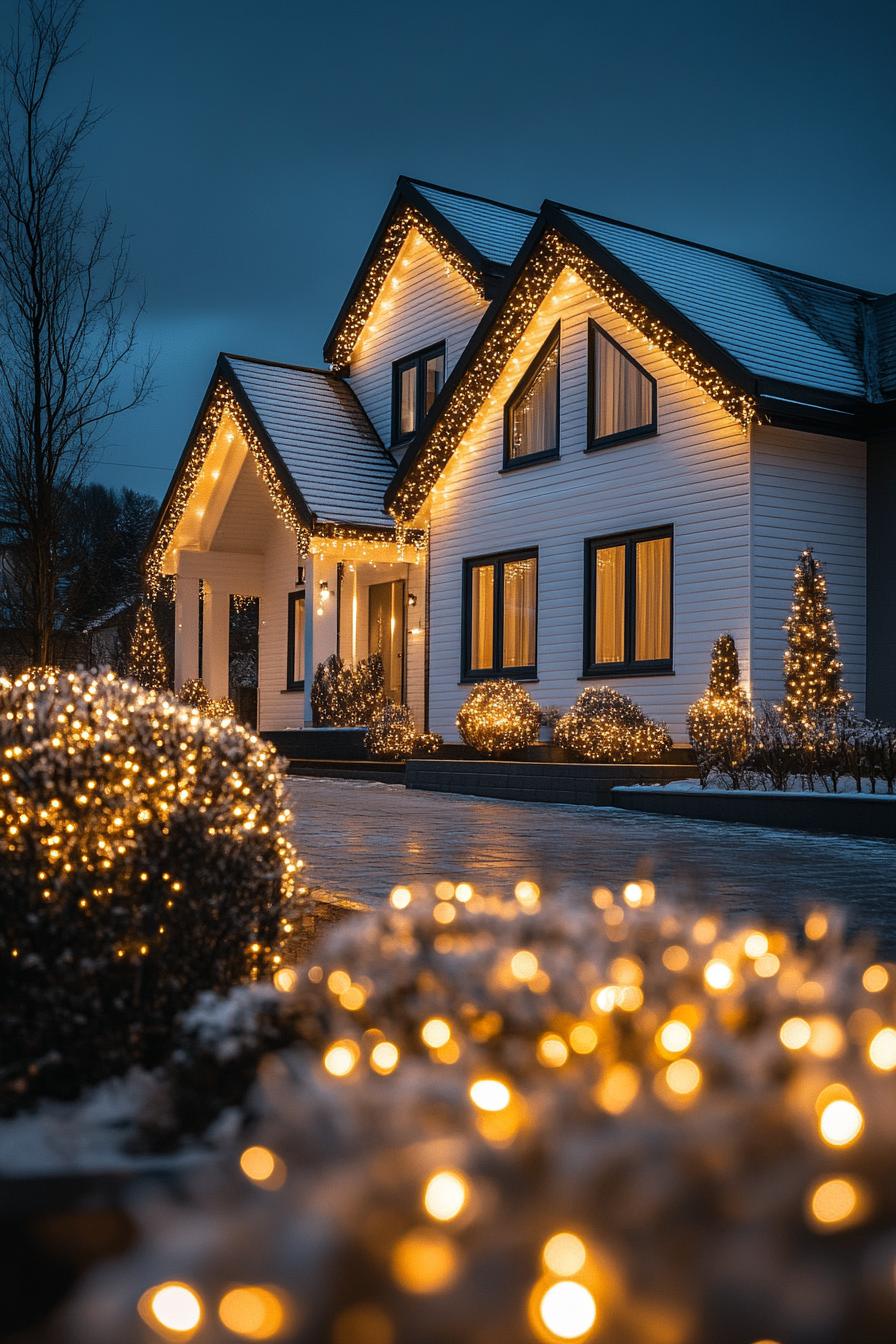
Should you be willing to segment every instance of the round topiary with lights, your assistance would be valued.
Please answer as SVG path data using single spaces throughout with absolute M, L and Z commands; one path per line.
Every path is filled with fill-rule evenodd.
M 197 709 L 202 713 L 206 713 L 212 700 L 203 681 L 197 677 L 184 682 L 177 692 L 177 698 L 181 704 Z
M 223 1157 L 218 1177 L 196 1176 L 191 1197 L 138 1210 L 138 1246 L 87 1286 L 64 1322 L 72 1336 L 104 1344 L 130 1337 L 139 1315 L 152 1337 L 210 1344 L 225 1330 L 240 1337 L 402 1344 L 511 1340 L 526 1344 L 689 1344 L 696 1340 L 888 1341 L 896 1328 L 892 1254 L 896 1191 L 891 1158 L 896 1119 L 890 1096 L 896 1061 L 894 970 L 843 942 L 836 919 L 814 910 L 800 933 L 656 901 L 649 881 L 593 891 L 594 907 L 575 909 L 520 882 L 514 900 L 482 897 L 466 883 L 394 888 L 388 908 L 344 922 L 327 936 L 310 963 L 275 977 L 302 1041 L 267 1062 L 254 1105 L 257 1126 Z
M 518 682 L 508 679 L 483 681 L 473 688 L 458 713 L 456 723 L 464 742 L 485 756 L 502 756 L 514 750 L 522 749 L 538 741 L 541 721 L 541 712 L 537 703 Z
M 584 689 L 572 708 L 561 717 L 554 730 L 553 742 L 582 760 L 615 763 L 658 760 L 673 744 L 666 725 L 653 722 L 639 705 L 623 694 L 608 687 Z
M 155 1063 L 170 1047 L 175 1018 L 202 989 L 222 989 L 269 964 L 277 953 L 282 904 L 293 890 L 298 861 L 286 835 L 281 766 L 273 748 L 238 724 L 213 720 L 111 674 L 79 672 L 0 680 L 0 1010 L 0 1103 L 8 1106 L 39 1092 L 73 1093 L 87 1082 L 137 1063 Z

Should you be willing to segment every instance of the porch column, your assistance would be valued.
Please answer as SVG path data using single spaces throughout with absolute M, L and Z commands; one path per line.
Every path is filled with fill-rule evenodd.
M 305 560 L 306 621 L 305 626 L 305 675 L 304 722 L 306 727 L 312 726 L 311 687 L 317 666 L 335 652 L 337 647 L 337 561 L 320 555 L 309 556 Z M 326 582 L 328 597 L 322 597 L 321 582 Z
M 316 666 L 315 659 L 315 643 L 316 603 L 315 599 L 317 558 L 309 554 L 303 558 L 305 577 L 304 667 L 303 722 L 306 728 L 313 727 L 313 718 L 311 702 L 311 689 Z
M 228 694 L 229 684 L 229 636 L 230 594 L 228 586 L 204 580 L 202 678 L 206 688 L 213 699 L 225 698 Z
M 175 636 L 174 659 L 174 689 L 178 690 L 188 680 L 195 679 L 199 673 L 199 580 L 177 574 L 175 586 Z

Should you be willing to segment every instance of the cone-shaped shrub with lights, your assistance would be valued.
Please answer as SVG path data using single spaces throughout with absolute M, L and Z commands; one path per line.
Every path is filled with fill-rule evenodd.
M 723 634 L 716 640 L 712 651 L 708 688 L 689 709 L 687 717 L 689 737 L 696 756 L 701 782 L 705 786 L 714 771 L 735 788 L 741 785 L 745 765 L 751 749 L 754 717 L 750 700 L 740 682 L 739 658 L 735 642 L 731 634 Z
M 554 731 L 553 742 L 583 760 L 610 763 L 622 763 L 640 761 L 655 761 L 671 748 L 672 742 L 666 725 L 652 721 L 641 707 L 625 695 L 608 687 L 597 687 L 584 690 L 570 710 L 560 718 Z
M 839 645 L 832 613 L 827 601 L 827 584 L 823 569 L 810 547 L 801 552 L 794 573 L 793 599 L 791 613 L 786 622 L 787 644 L 784 655 L 785 696 L 781 707 L 784 720 L 796 733 L 810 733 L 817 728 L 820 717 L 849 702 L 851 697 L 842 687 L 843 665 L 839 657 Z
M 111 674 L 77 672 L 0 681 L 0 1037 L 0 1110 L 42 1093 L 71 1095 L 88 1082 L 140 1063 L 155 1064 L 171 1048 L 176 1016 L 204 989 L 223 989 L 271 963 L 278 952 L 282 904 L 294 889 L 298 861 L 286 835 L 281 766 L 273 748 L 240 725 L 211 719 Z
M 541 721 L 540 707 L 519 683 L 508 678 L 481 682 L 473 688 L 458 713 L 456 723 L 464 741 L 475 750 L 487 756 L 501 756 L 515 750 L 524 748 L 538 741 Z
M 334 653 L 318 666 L 312 682 L 311 699 L 315 726 L 349 727 L 367 725 L 379 711 L 383 701 L 385 684 L 383 662 L 380 654 L 376 653 L 353 666 Z
M 307 964 L 277 976 L 297 1044 L 267 1061 L 252 1106 L 257 1124 L 221 1157 L 218 1176 L 197 1172 L 189 1199 L 151 1195 L 135 1210 L 136 1246 L 83 1287 L 59 1337 L 111 1344 L 138 1336 L 138 1317 L 162 1339 L 188 1324 L 193 1344 L 216 1344 L 229 1333 L 291 1344 L 453 1344 L 494 1341 L 518 1344 L 681 1344 L 771 1340 L 818 1344 L 888 1344 L 896 1335 L 893 1265 L 896 1030 L 893 971 L 842 940 L 835 918 L 812 911 L 804 932 L 679 907 L 644 882 L 594 890 L 594 907 L 545 898 L 531 881 L 518 883 L 516 899 L 479 896 L 468 884 L 445 881 L 435 891 L 395 887 L 390 906 L 332 929 Z
M 130 648 L 128 671 L 131 678 L 148 689 L 158 691 L 165 690 L 169 684 L 167 664 L 161 642 L 158 635 L 151 606 L 145 602 L 140 602 Z

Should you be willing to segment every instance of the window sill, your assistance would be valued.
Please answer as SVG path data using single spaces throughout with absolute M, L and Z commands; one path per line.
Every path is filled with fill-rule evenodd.
M 606 448 L 658 435 L 658 428 L 655 424 L 646 428 L 634 431 L 626 431 L 619 434 L 609 435 L 591 442 L 583 450 L 585 454 L 599 452 Z
M 280 693 L 283 694 L 293 694 L 304 693 L 304 683 L 301 683 L 294 686 L 290 686 L 282 689 Z
M 503 467 L 498 471 L 500 475 L 511 473 L 523 469 L 558 461 L 560 457 L 559 451 L 553 451 L 549 453 L 537 454 L 510 460 L 505 459 Z
M 536 675 L 516 676 L 510 671 L 501 671 L 503 672 L 481 676 L 473 676 L 463 677 L 458 681 L 457 685 L 474 685 L 485 684 L 501 680 L 511 680 L 519 683 L 532 684 L 538 684 L 540 678 Z
M 614 668 L 604 671 L 590 670 L 585 672 L 576 679 L 579 681 L 598 681 L 636 677 L 667 677 L 676 675 L 673 665 L 662 667 L 640 667 Z

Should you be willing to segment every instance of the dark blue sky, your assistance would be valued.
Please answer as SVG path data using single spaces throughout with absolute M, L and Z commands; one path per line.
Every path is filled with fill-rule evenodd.
M 318 365 L 322 342 L 400 172 L 536 208 L 545 196 L 739 252 L 875 289 L 896 290 L 896 7 L 889 3 L 725 3 L 586 2 L 411 4 L 352 0 L 309 6 L 301 0 L 153 0 L 145 4 L 87 0 L 82 55 L 65 76 L 70 90 L 93 81 L 95 100 L 110 112 L 89 143 L 85 171 L 132 237 L 132 268 L 148 291 L 142 338 L 158 348 L 155 395 L 149 404 L 117 421 L 95 478 L 162 494 L 169 470 L 179 456 L 219 349 Z

